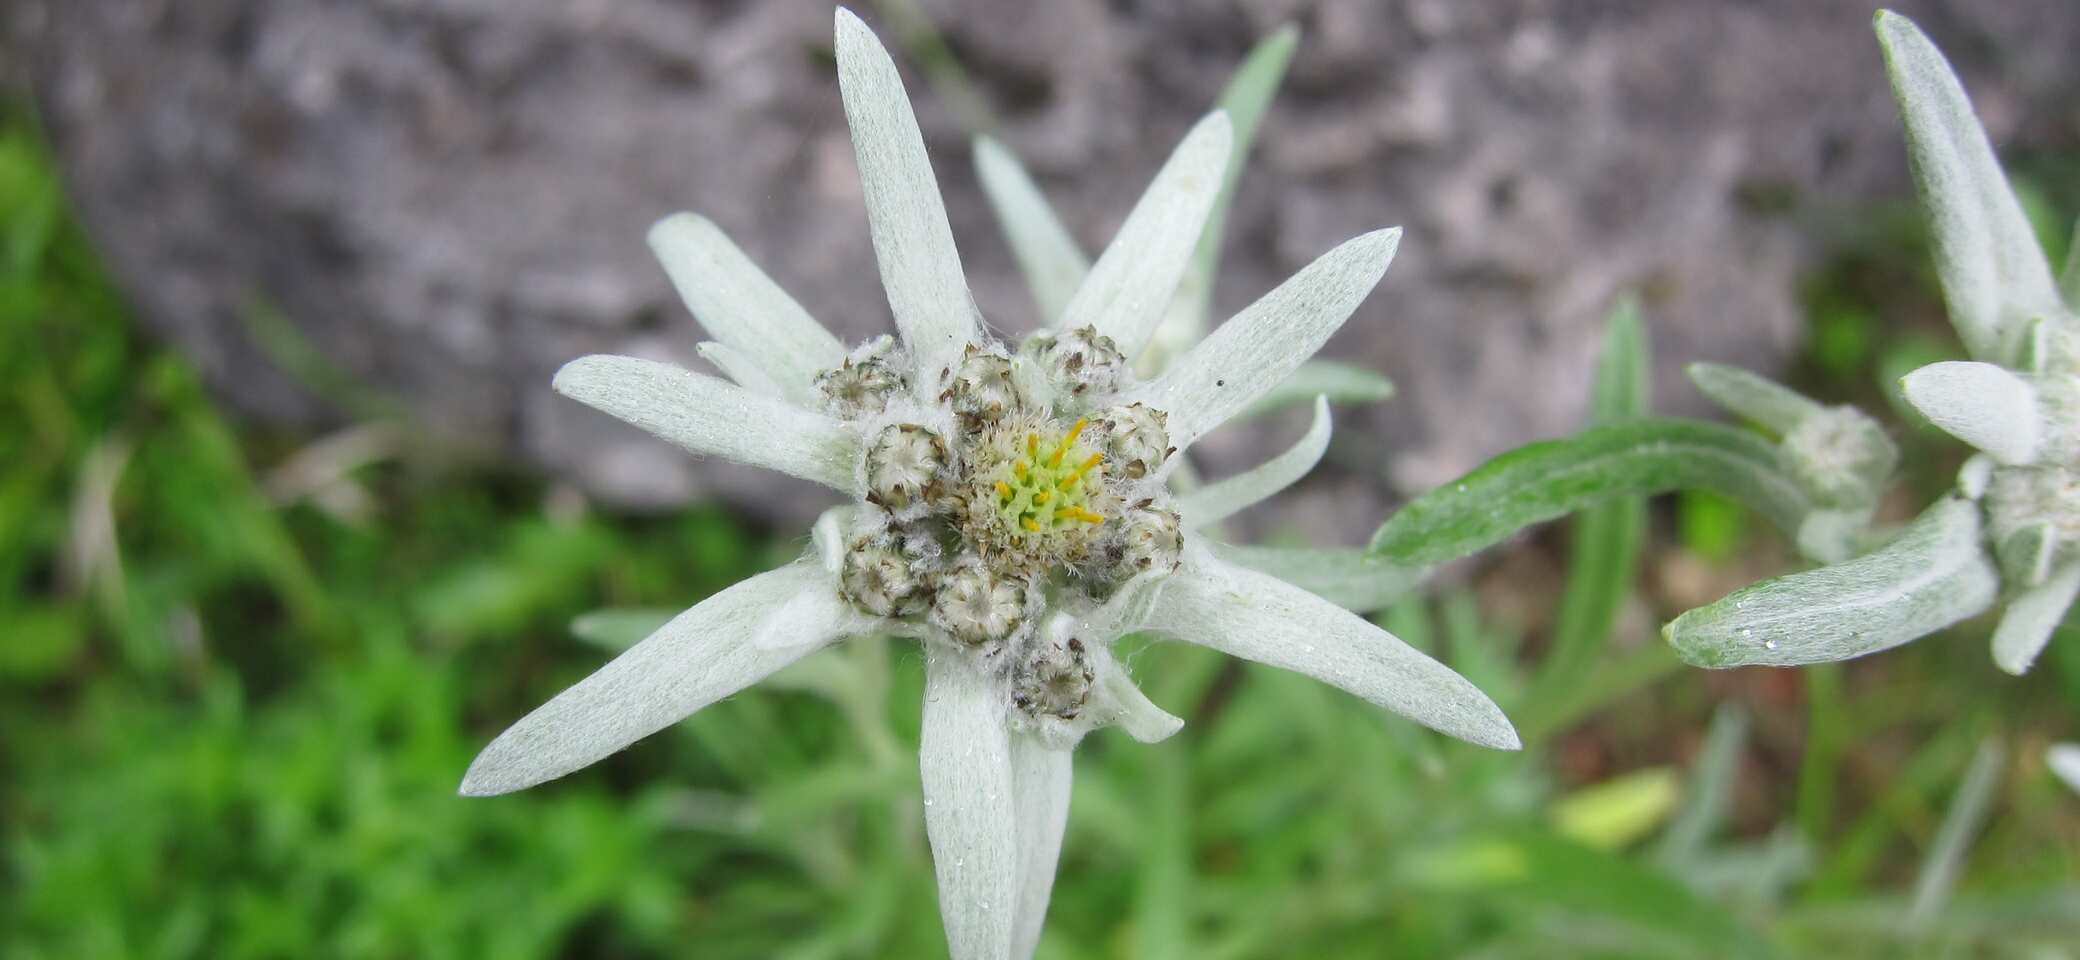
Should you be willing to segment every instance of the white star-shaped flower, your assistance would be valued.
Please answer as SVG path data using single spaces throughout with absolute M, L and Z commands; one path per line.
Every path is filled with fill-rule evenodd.
M 1498 707 L 1464 678 L 1363 619 L 1283 580 L 1219 555 L 1197 529 L 1276 492 L 1312 466 L 1327 443 L 1327 405 L 1318 400 L 1309 436 L 1263 468 L 1180 495 L 1167 486 L 1182 451 L 1281 382 L 1340 326 L 1386 270 L 1401 231 L 1370 232 L 1333 249 L 1209 335 L 1154 379 L 1137 379 L 1132 362 L 1148 343 L 1191 258 L 1229 163 L 1231 125 L 1213 112 L 1186 137 L 1052 325 L 1013 348 L 988 334 L 970 297 L 920 133 L 892 61 L 862 21 L 840 9 L 835 52 L 882 278 L 900 333 L 848 351 L 705 219 L 684 213 L 657 224 L 650 240 L 681 294 L 715 341 L 702 349 L 735 383 L 627 356 L 585 356 L 557 373 L 555 389 L 685 447 L 819 481 L 853 499 L 819 519 L 808 556 L 710 596 L 498 736 L 469 767 L 461 792 L 481 796 L 520 790 L 587 766 L 843 637 L 878 633 L 919 638 L 927 654 L 921 761 L 926 817 L 952 956 L 958 960 L 1030 957 L 1048 901 L 1070 793 L 1069 749 L 1094 727 L 1116 724 L 1141 741 L 1162 740 L 1182 724 L 1143 697 L 1111 650 L 1117 637 L 1143 630 L 1310 675 L 1458 738 L 1506 749 L 1519 741 Z

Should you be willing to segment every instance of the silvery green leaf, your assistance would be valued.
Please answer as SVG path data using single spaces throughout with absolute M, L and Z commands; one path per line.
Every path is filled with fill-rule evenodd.
M 979 334 L 978 314 L 970 296 L 940 194 L 912 108 L 892 59 L 864 23 L 850 11 L 839 7 L 836 14 L 836 54 L 840 91 L 856 152 L 872 240 L 884 287 L 898 328 L 918 370 L 932 374 L 957 360 L 960 354 Z
M 569 362 L 555 376 L 552 387 L 560 393 L 612 415 L 696 453 L 711 454 L 813 480 L 851 494 L 854 490 L 856 465 L 860 455 L 859 440 L 841 421 L 722 381 L 660 362 L 610 355 L 591 355 Z
M 1790 433 L 1801 421 L 1824 410 L 1824 406 L 1790 389 L 1744 369 L 1716 363 L 1693 363 L 1685 371 L 1699 390 L 1721 407 L 1757 423 L 1779 436 Z
M 1196 528 L 1216 523 L 1283 490 L 1312 470 L 1327 449 L 1331 428 L 1327 398 L 1317 396 L 1312 424 L 1307 432 L 1293 447 L 1251 470 L 1183 493 L 1177 499 L 1177 509 L 1187 528 Z
M 800 406 L 807 406 L 813 401 L 802 391 L 791 391 L 752 357 L 723 343 L 710 341 L 697 344 L 696 349 L 700 356 L 712 364 L 737 385 L 760 395 L 788 401 Z
M 1782 529 L 1794 532 L 1810 506 L 1805 493 L 1783 470 L 1776 448 L 1747 431 L 1701 421 L 1654 419 L 1591 428 L 1571 437 L 1529 444 L 1501 454 L 1458 479 L 1410 502 L 1377 531 L 1367 552 L 1399 564 L 1430 565 L 1468 554 L 1499 542 L 1522 529 L 1613 498 L 1643 496 L 1681 489 L 1706 489 L 1731 496 L 1762 512 Z
M 838 365 L 845 355 L 845 346 L 750 260 L 713 222 L 692 213 L 679 213 L 657 222 L 648 233 L 648 242 L 681 297 L 700 323 L 715 339 L 747 357 L 784 389 L 783 397 L 804 405 L 814 399 L 813 381 L 818 374 Z
M 941 908 L 952 960 L 1008 960 L 1020 904 L 1019 839 L 1021 828 L 1003 681 L 983 674 L 964 655 L 928 654 L 920 752 L 926 827 L 933 856 Z
M 1910 20 L 1888 11 L 1878 13 L 1875 24 L 1905 127 L 1911 166 L 1929 215 L 1933 250 L 1951 320 L 1974 359 L 2014 365 L 2024 325 L 2034 318 L 2058 315 L 2062 308 L 2048 263 L 2027 218 L 2013 194 L 1963 88 L 1938 49 Z
M 1222 560 L 1276 577 L 1353 612 L 1364 613 L 1379 610 L 1411 594 L 1430 573 L 1429 567 L 1410 567 L 1364 557 L 1363 551 L 1353 548 L 1268 547 L 1212 543 L 1214 553 Z
M 1361 404 L 1381 401 L 1394 395 L 1394 384 L 1383 375 L 1367 369 L 1329 361 L 1312 360 L 1305 362 L 1238 416 L 1253 417 L 1325 395 L 1331 404 Z
M 973 150 L 979 180 L 1033 294 L 1043 323 L 1051 324 L 1062 312 L 1090 270 L 1090 261 L 1024 167 L 1010 149 L 992 137 L 977 137 Z
M 1378 627 L 1314 595 L 1276 578 L 1205 555 L 1188 555 L 1166 584 L 1149 629 L 1260 663 L 1303 673 L 1444 733 L 1479 745 L 1516 750 L 1521 744 L 1509 721 L 1489 698 L 1465 678 Z
M 1014 734 L 1010 741 L 1018 842 L 1018 896 L 1009 957 L 1019 960 L 1031 957 L 1040 935 L 1052 891 L 1070 801 L 1072 778 L 1071 752 L 1047 747 L 1031 736 Z
M 1921 367 L 1900 379 L 1904 398 L 1935 425 L 2007 465 L 2019 465 L 2034 462 L 2043 439 L 2043 415 L 2035 387 L 2011 371 L 1987 362 L 1945 361 Z
M 1109 652 L 1103 652 L 1092 658 L 1105 660 L 1107 665 L 1097 671 L 1097 679 L 1102 695 L 1098 700 L 1105 714 L 1103 722 L 1116 726 L 1140 743 L 1155 743 L 1167 739 L 1183 727 L 1184 721 L 1154 704 L 1132 680 L 1123 666 L 1112 659 Z M 1105 650 L 1100 646 L 1094 653 Z
M 1997 666 L 2011 674 L 2020 675 L 2026 673 L 2064 617 L 2080 589 L 2080 562 L 2069 562 L 2057 566 L 2045 581 L 2022 591 L 2011 600 L 1992 637 L 1992 654 Z
M 1133 398 L 1168 413 L 1172 443 L 1181 451 L 1209 430 L 1227 421 L 1266 393 L 1312 355 L 1343 324 L 1384 273 L 1399 244 L 1400 227 L 1364 234 L 1329 251 L 1215 330 Z
M 1979 508 L 1974 502 L 1948 497 L 1936 503 L 1887 546 L 1857 559 L 1755 584 L 1710 605 L 1686 612 L 1663 630 L 1667 638 L 1686 662 L 1716 668 L 1755 664 L 1786 666 L 1845 660 L 1908 642 L 1981 612 L 1994 603 L 2000 579 L 1981 546 Z
M 1641 416 L 1647 411 L 1651 369 L 1644 324 L 1637 299 L 1629 294 L 1616 298 L 1607 317 L 1591 398 L 1589 416 L 1592 424 L 1612 423 Z
M 744 580 L 695 605 L 579 683 L 563 691 L 498 736 L 472 761 L 459 791 L 465 796 L 488 796 L 512 792 L 562 776 L 604 758 L 710 704 L 768 676 L 836 638 L 841 624 L 793 622 L 792 644 L 754 642 L 778 607 L 805 593 L 834 594 L 836 587 L 820 565 L 806 560 Z
M 1199 122 L 1173 152 L 1052 326 L 1061 331 L 1093 326 L 1112 339 L 1128 358 L 1139 356 L 1177 288 L 1218 192 L 1231 149 L 1232 129 L 1227 115 L 1217 109 Z
M 659 608 L 609 608 L 589 612 L 574 619 L 570 626 L 571 633 L 580 640 L 617 653 L 627 649 L 669 623 L 679 611 Z

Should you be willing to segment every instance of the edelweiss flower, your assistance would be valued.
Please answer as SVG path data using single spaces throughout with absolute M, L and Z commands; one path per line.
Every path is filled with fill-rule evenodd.
M 835 51 L 880 270 L 901 338 L 880 337 L 848 352 L 706 220 L 682 213 L 654 227 L 650 240 L 689 306 L 717 341 L 702 348 L 735 384 L 646 360 L 608 356 L 581 357 L 557 373 L 555 389 L 686 447 L 816 480 L 854 499 L 819 518 L 808 556 L 707 598 L 495 739 L 468 769 L 461 792 L 482 796 L 523 789 L 591 764 L 841 638 L 876 633 L 915 637 L 925 645 L 927 675 L 921 750 L 925 813 L 954 958 L 1029 957 L 1049 898 L 1070 789 L 1069 748 L 1094 727 L 1111 724 L 1146 742 L 1169 736 L 1183 723 L 1144 699 L 1111 649 L 1118 636 L 1144 630 L 1311 675 L 1446 733 L 1489 746 L 1516 748 L 1516 733 L 1491 701 L 1462 677 L 1358 617 L 1280 579 L 1224 559 L 1195 531 L 1279 490 L 1313 466 L 1327 443 L 1326 404 L 1300 445 L 1255 471 L 1181 495 L 1166 486 L 1183 450 L 1281 381 L 1339 327 L 1388 266 L 1400 231 L 1371 232 L 1334 249 L 1221 327 L 1159 376 L 1143 382 L 1132 370 L 1186 268 L 1228 163 L 1231 131 L 1225 114 L 1212 113 L 1185 138 L 1054 324 L 1012 348 L 987 333 L 970 298 L 921 137 L 892 61 L 863 22 L 839 10 Z

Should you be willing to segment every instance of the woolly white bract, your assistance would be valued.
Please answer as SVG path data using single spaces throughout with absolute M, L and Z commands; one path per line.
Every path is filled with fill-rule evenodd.
M 1182 724 L 1143 697 L 1111 650 L 1118 636 L 1144 630 L 1311 675 L 1446 733 L 1488 746 L 1516 748 L 1517 735 L 1493 703 L 1462 677 L 1350 612 L 1243 562 L 1277 554 L 1217 553 L 1196 529 L 1276 492 L 1315 464 L 1328 440 L 1327 405 L 1317 400 L 1314 427 L 1295 449 L 1254 472 L 1174 496 L 1166 484 L 1182 450 L 1279 384 L 1326 341 L 1383 275 L 1400 231 L 1370 232 L 1330 251 L 1199 342 L 1153 379 L 1139 379 L 1132 364 L 1163 318 L 1213 208 L 1230 155 L 1231 121 L 1218 110 L 1193 128 L 1048 328 L 1011 347 L 987 333 L 970 298 L 925 148 L 892 60 L 861 21 L 839 10 L 835 56 L 883 282 L 900 333 L 847 350 L 758 269 L 710 221 L 685 213 L 658 223 L 650 240 L 682 296 L 716 341 L 702 349 L 735 383 L 648 361 L 614 356 L 581 357 L 556 374 L 555 389 L 688 448 L 818 481 L 853 499 L 819 519 L 806 557 L 709 597 L 497 737 L 469 768 L 461 792 L 484 796 L 522 789 L 585 767 L 839 639 L 875 633 L 919 638 L 927 668 L 921 751 L 925 812 L 952 955 L 960 960 L 1030 956 L 1048 901 L 1069 798 L 1069 749 L 1093 727 L 1115 724 L 1142 741 L 1163 739 Z

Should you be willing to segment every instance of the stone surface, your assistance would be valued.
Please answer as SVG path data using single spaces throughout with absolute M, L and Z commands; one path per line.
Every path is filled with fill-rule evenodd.
M 770 475 L 691 460 L 550 393 L 548 376 L 564 359 L 602 350 L 696 365 L 698 332 L 644 248 L 643 231 L 664 213 L 693 208 L 716 220 L 817 316 L 854 339 L 887 327 L 830 59 L 831 8 L 815 2 L 611 0 L 14 0 L 5 7 L 9 61 L 37 96 L 79 207 L 150 325 L 197 358 L 214 387 L 239 407 L 292 422 L 334 423 L 359 404 L 284 371 L 284 322 L 340 370 L 467 444 L 529 457 L 623 504 L 665 504 L 710 491 L 798 517 L 823 501 L 805 487 L 776 502 Z M 925 9 L 1079 236 L 1095 249 L 1255 37 L 1292 20 L 1305 34 L 1240 190 L 1215 305 L 1224 316 L 1337 242 L 1382 224 L 1408 227 L 1398 261 L 1330 353 L 1392 374 L 1401 397 L 1341 418 L 1336 458 L 1362 470 L 1316 482 L 1319 521 L 1347 540 L 1378 521 L 1382 483 L 1421 490 L 1514 443 L 1565 432 L 1578 420 L 1602 311 L 1620 288 L 1645 292 L 1666 409 L 1698 409 L 1676 371 L 1703 358 L 1771 367 L 1798 337 L 1793 280 L 1815 252 L 1815 223 L 1907 190 L 1903 152 L 1864 1 L 1762 0 L 1739 4 L 1569 0 L 968 3 L 928 0 Z M 1957 60 L 1997 140 L 2072 145 L 2080 8 L 2062 0 L 1903 3 Z M 979 303 L 1001 328 L 1028 329 L 1037 319 L 971 176 L 965 134 L 923 77 L 910 78 Z M 1277 439 L 1248 432 L 1207 445 L 1214 475 L 1239 467 Z

